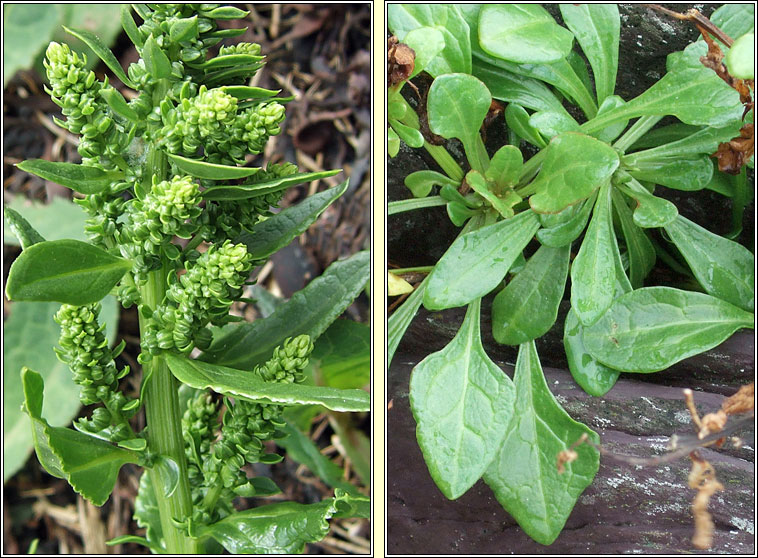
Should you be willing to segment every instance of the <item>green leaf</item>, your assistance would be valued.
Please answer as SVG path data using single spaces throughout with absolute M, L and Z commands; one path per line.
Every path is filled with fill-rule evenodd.
M 512 382 L 499 367 L 490 360 L 482 348 L 479 325 L 481 300 L 477 299 L 470 304 L 464 322 L 454 339 L 442 350 L 428 356 L 414 368 L 411 375 L 409 396 L 411 408 L 417 424 L 416 435 L 429 471 L 437 486 L 448 499 L 456 499 L 466 492 L 482 475 L 498 450 L 506 428 L 513 416 L 514 391 Z
M 407 32 L 402 42 L 412 48 L 415 54 L 414 63 L 414 67 L 408 79 L 412 79 L 427 67 L 433 59 L 445 49 L 445 38 L 443 34 L 439 29 L 432 27 L 421 27 Z
M 262 259 L 267 257 L 286 246 L 296 237 L 303 233 L 321 214 L 325 209 L 345 192 L 348 186 L 348 180 L 339 185 L 309 197 L 297 205 L 291 206 L 254 225 L 250 233 L 245 233 L 234 242 L 242 242 L 246 245 L 248 253 L 255 259 Z
M 675 205 L 669 201 L 651 194 L 641 185 L 635 181 L 631 181 L 626 187 L 622 186 L 620 188 L 624 194 L 634 199 L 637 204 L 633 214 L 633 220 L 636 225 L 642 228 L 654 228 L 663 227 L 672 222 L 679 213 Z
M 257 173 L 261 168 L 239 167 L 216 164 L 190 159 L 176 155 L 168 154 L 169 159 L 180 171 L 195 177 L 203 179 L 220 180 L 229 180 L 249 177 Z
M 58 240 L 38 243 L 23 251 L 11 266 L 6 287 L 6 294 L 10 300 L 45 301 L 54 301 L 76 305 L 83 305 L 98 301 L 105 297 L 121 278 L 132 266 L 131 261 L 116 257 L 101 249 L 89 244 L 74 240 Z
M 738 79 L 750 80 L 754 78 L 755 52 L 755 37 L 753 32 L 742 35 L 735 41 L 727 54 L 725 62 L 730 75 Z
M 230 201 L 246 199 L 256 197 L 283 190 L 292 186 L 303 183 L 310 182 L 338 174 L 343 171 L 340 168 L 335 170 L 305 173 L 299 173 L 292 175 L 262 182 L 255 182 L 246 184 L 232 185 L 219 185 L 206 189 L 203 193 L 203 198 L 210 200 L 219 200 Z
M 22 215 L 25 220 L 46 239 L 57 240 L 68 238 L 87 242 L 87 238 L 84 229 L 88 215 L 76 204 L 61 197 L 56 197 L 48 204 L 32 202 L 23 196 L 15 196 L 11 202 L 4 208 L 10 208 Z M 21 244 L 10 228 L 8 219 L 6 217 L 3 242 L 6 244 L 20 246 Z
M 322 275 L 311 282 L 288 301 L 282 304 L 267 318 L 226 328 L 201 357 L 204 361 L 240 368 L 251 368 L 268 360 L 276 347 L 288 336 L 308 334 L 314 342 L 327 328 L 352 302 L 362 291 L 370 276 L 370 252 L 362 251 L 346 259 L 333 263 Z
M 336 499 L 328 499 L 314 504 L 301 504 L 293 502 L 284 502 L 266 505 L 235 513 L 211 525 L 197 524 L 190 534 L 198 538 L 211 537 L 232 554 L 295 554 L 304 552 L 305 543 L 318 541 L 327 535 L 329 528 L 328 520 L 337 512 Z
M 702 154 L 710 155 L 716 151 L 720 143 L 728 141 L 739 134 L 741 122 L 737 121 L 732 125 L 719 128 L 707 127 L 698 130 L 686 125 L 683 131 L 685 135 L 681 137 L 676 137 L 681 128 L 671 126 L 660 130 L 670 132 L 671 135 L 653 136 L 659 137 L 663 140 L 654 147 L 626 155 L 622 160 L 625 165 L 634 168 L 638 163 L 650 160 L 673 159 Z M 644 136 L 647 137 L 655 134 L 656 130 Z M 634 144 L 634 148 L 638 148 L 639 142 Z
M 20 214 L 10 207 L 4 207 L 4 214 L 7 222 L 11 230 L 19 241 L 23 250 L 32 245 L 46 241 Z
M 97 194 L 106 190 L 113 181 L 123 176 L 122 172 L 108 172 L 98 168 L 63 162 L 53 162 L 41 159 L 31 159 L 15 165 L 20 169 L 83 194 Z
M 703 189 L 711 180 L 714 171 L 712 163 L 707 155 L 695 156 L 656 160 L 648 159 L 636 163 L 634 168 L 627 169 L 628 173 L 636 179 L 684 191 L 694 191 Z
M 539 221 L 532 211 L 523 211 L 514 217 L 459 236 L 437 263 L 428 277 L 423 300 L 424 306 L 431 310 L 438 310 L 465 305 L 472 301 L 482 297 L 491 291 L 499 284 L 518 256 L 532 238 L 539 227 Z
M 592 68 L 596 90 L 598 104 L 614 93 L 618 63 L 620 27 L 620 19 L 617 5 L 610 4 L 560 4 L 559 7 L 564 21 L 580 45 Z
M 75 491 L 97 506 L 103 505 L 112 491 L 120 468 L 127 463 L 137 463 L 139 459 L 131 452 L 119 448 L 99 439 L 71 429 L 50 426 L 41 416 L 43 397 L 44 383 L 40 374 L 24 367 L 22 374 L 25 399 L 25 408 L 33 423 L 35 449 L 40 462 L 49 473 L 60 478 L 66 478 Z
M 133 123 L 138 123 L 140 119 L 139 115 L 129 106 L 121 93 L 116 89 L 112 87 L 102 88 L 99 95 L 105 100 L 113 112 Z
M 142 48 L 144 41 L 131 14 L 131 7 L 127 4 L 121 4 L 120 13 L 120 17 L 121 25 L 129 38 L 134 45 L 139 48 Z
M 628 124 L 628 120 L 622 120 L 609 125 L 605 128 L 589 134 L 603 142 L 610 143 L 617 139 L 627 128 Z M 621 106 L 625 105 L 625 101 L 620 97 L 616 95 L 610 95 L 603 100 L 598 110 L 597 116 L 601 116 Z
M 371 501 L 369 497 L 359 493 L 353 492 L 343 493 L 341 489 L 336 489 L 335 494 L 337 497 L 337 502 L 338 510 L 333 517 L 337 518 L 348 517 L 371 518 Z
M 739 37 L 746 33 L 754 30 L 755 12 L 755 4 L 749 4 L 727 3 L 716 9 L 710 17 L 711 22 L 718 26 L 719 28 L 731 37 Z M 702 37 L 699 37 L 697 41 L 702 42 Z
M 629 257 L 629 279 L 632 286 L 637 289 L 642 286 L 645 278 L 654 266 L 656 259 L 656 253 L 651 241 L 641 229 L 634 223 L 632 213 L 623 195 L 617 190 L 613 188 L 612 193 L 613 206 L 620 221 Z
M 586 434 L 593 443 L 599 443 L 599 436 L 586 426 L 573 420 L 558 403 L 546 384 L 535 346 L 533 341 L 520 346 L 515 372 L 516 402 L 513 416 L 498 454 L 484 475 L 484 479 L 493 491 L 498 501 L 532 539 L 543 545 L 551 544 L 560 533 L 579 496 L 592 481 L 599 468 L 599 451 L 584 443 L 575 448 L 579 458 L 565 465 L 565 470 L 561 475 L 557 468 L 557 455 Z
M 602 363 L 621 371 L 647 373 L 662 370 L 684 359 L 715 347 L 741 328 L 753 328 L 754 315 L 710 295 L 664 287 L 649 287 L 632 291 L 618 298 L 598 321 L 584 329 L 583 340 L 587 351 Z
M 571 308 L 567 315 L 564 325 L 564 347 L 570 371 L 574 379 L 584 391 L 593 396 L 601 396 L 608 392 L 615 384 L 620 374 L 618 370 L 607 367 L 596 360 L 586 351 L 582 338 L 584 328 Z
M 134 518 L 140 528 L 146 529 L 146 539 L 150 548 L 155 552 L 161 554 L 166 554 L 165 543 L 163 539 L 162 525 L 160 519 L 160 512 L 154 488 L 148 470 L 144 470 L 140 478 L 139 487 L 135 503 Z
M 529 124 L 543 136 L 549 140 L 556 136 L 565 132 L 580 132 L 580 126 L 572 117 L 561 112 L 553 111 L 538 111 L 529 118 Z
M 3 32 L 4 36 L 3 55 L 3 81 L 5 87 L 18 70 L 30 69 L 39 53 L 48 45 L 62 17 L 61 6 L 54 4 L 38 4 L 18 3 L 5 6 L 3 12 Z
M 334 429 L 336 437 L 343 453 L 352 466 L 354 471 L 365 486 L 370 486 L 371 482 L 371 452 L 372 444 L 370 439 L 360 428 L 356 428 L 350 418 L 345 416 L 338 416 L 333 418 L 330 424 Z
M 428 196 L 434 186 L 442 186 L 447 184 L 456 188 L 460 185 L 442 173 L 430 170 L 422 170 L 413 172 L 406 176 L 404 183 L 415 197 L 419 198 Z
M 10 313 L 4 324 L 3 349 L 3 364 L 6 372 L 3 376 L 3 465 L 4 482 L 22 468 L 34 446 L 31 425 L 27 414 L 22 411 L 21 406 L 24 400 L 23 387 L 20 372 L 23 366 L 40 371 L 49 391 L 55 393 L 57 397 L 44 399 L 42 413 L 52 426 L 67 426 L 76 415 L 81 405 L 79 398 L 79 387 L 74 382 L 69 367 L 58 359 L 52 349 L 58 342 L 60 328 L 53 318 L 60 305 L 54 302 L 17 302 L 9 305 Z M 113 297 L 109 296 L 102 301 L 101 323 L 107 324 L 106 331 L 109 344 L 113 344 L 118 324 L 118 303 Z
M 600 190 L 592 217 L 580 249 L 571 266 L 571 305 L 583 325 L 590 324 L 597 320 L 610 305 L 614 297 L 616 274 L 615 262 L 618 257 L 618 247 L 612 224 L 610 183 L 606 183 Z
M 557 319 L 558 310 L 564 291 L 569 267 L 570 245 L 559 248 L 541 246 L 527 262 L 525 266 L 494 299 L 492 309 L 492 324 L 493 336 L 498 343 L 508 345 L 518 345 L 537 338 L 548 332 Z
M 588 197 L 597 189 L 608 182 L 619 165 L 619 156 L 612 147 L 590 136 L 572 132 L 568 132 L 553 138 L 547 148 L 544 160 L 539 174 L 532 184 L 532 188 L 536 193 L 530 197 L 530 205 L 537 213 L 556 213 Z
M 490 55 L 517 63 L 539 64 L 553 62 L 568 56 L 573 43 L 573 34 L 557 24 L 550 14 L 541 6 L 534 4 L 491 4 L 482 7 L 479 17 L 479 44 Z
M 488 89 L 479 79 L 467 74 L 446 74 L 435 79 L 429 90 L 427 104 L 429 127 L 435 133 L 447 138 L 456 138 L 461 140 L 468 160 L 472 167 L 480 172 L 484 173 L 489 159 L 481 139 L 479 131 L 491 105 L 492 99 Z
M 400 139 L 397 133 L 393 128 L 389 128 L 387 132 L 388 137 L 387 142 L 387 147 L 389 157 L 394 157 L 398 155 L 400 144 Z
M 196 15 L 189 18 L 177 18 L 170 24 L 169 35 L 174 43 L 178 43 L 192 41 L 198 38 L 198 21 Z
M 480 196 L 485 200 L 505 219 L 513 217 L 514 213 L 512 207 L 522 200 L 514 191 L 508 192 L 508 197 L 501 198 L 492 191 L 492 183 L 488 182 L 482 174 L 475 170 L 471 170 L 467 174 L 465 178 L 466 183 Z
M 316 342 L 310 358 L 310 362 L 316 370 L 315 376 L 319 379 L 316 383 L 340 389 L 358 389 L 369 385 L 371 369 L 370 364 L 370 329 L 368 325 L 344 319 L 337 319 L 329 327 Z
M 225 93 L 241 100 L 254 99 L 265 99 L 276 95 L 281 92 L 281 89 L 273 90 L 258 87 L 242 86 L 223 86 L 218 88 Z
M 287 451 L 287 457 L 305 466 L 329 486 L 335 488 L 341 488 L 348 492 L 355 493 L 357 489 L 345 480 L 345 474 L 344 470 L 322 454 L 311 439 L 294 426 L 288 423 L 282 429 L 288 436 L 275 441 Z
M 430 75 L 436 77 L 442 74 L 458 72 L 471 73 L 471 48 L 469 40 L 469 28 L 456 6 L 440 4 L 388 4 L 387 9 L 388 26 L 402 43 L 410 31 L 424 27 L 436 28 L 444 38 L 445 46 L 440 53 L 426 64 L 425 69 Z
M 520 150 L 516 146 L 510 145 L 505 145 L 498 149 L 493 156 L 487 169 L 484 177 L 489 181 L 494 182 L 499 188 L 513 187 L 518 181 L 519 175 L 523 165 L 523 156 Z
M 428 283 L 428 277 L 426 277 L 415 289 L 410 295 L 392 314 L 387 321 L 387 367 L 389 368 L 395 352 L 407 329 L 417 312 L 422 303 L 426 287 Z
M 115 56 L 108 47 L 104 45 L 100 39 L 94 34 L 85 30 L 72 29 L 64 26 L 64 30 L 85 43 L 106 65 L 123 84 L 133 89 L 137 89 L 136 85 L 129 79 Z
M 198 389 L 211 389 L 216 392 L 253 401 L 290 405 L 306 405 L 317 404 L 332 410 L 346 412 L 370 411 L 370 396 L 368 392 L 358 389 L 345 390 L 327 387 L 267 382 L 248 371 L 211 364 L 178 356 L 173 354 L 167 354 L 165 358 L 174 376 L 182 382 Z
M 151 34 L 145 42 L 142 48 L 141 54 L 145 64 L 148 73 L 155 79 L 167 79 L 171 77 L 172 67 L 171 62 Z
M 515 103 L 510 103 L 506 108 L 504 112 L 507 127 L 514 132 L 520 137 L 530 143 L 542 149 L 547 145 L 537 129 L 530 123 L 530 116 L 524 108 Z
M 537 231 L 536 238 L 544 245 L 556 248 L 569 245 L 580 236 L 584 230 L 595 203 L 597 194 L 593 193 L 591 197 L 567 208 L 555 214 L 540 214 L 540 221 L 544 228 Z
M 406 125 L 396 120 L 390 120 L 390 125 L 400 139 L 410 147 L 419 148 L 423 146 L 425 141 L 423 136 L 419 130 Z
M 752 312 L 754 308 L 754 277 L 755 263 L 753 254 L 745 247 L 735 242 L 714 234 L 682 216 L 678 217 L 665 227 L 666 232 L 685 258 L 697 280 L 709 294 Z

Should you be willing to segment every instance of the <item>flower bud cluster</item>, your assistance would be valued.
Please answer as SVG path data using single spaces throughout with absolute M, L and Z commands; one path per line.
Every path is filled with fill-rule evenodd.
M 97 409 L 90 420 L 84 419 L 77 425 L 83 430 L 95 433 L 105 431 L 112 440 L 118 441 L 131 437 L 131 430 L 126 420 L 136 413 L 137 406 L 133 400 L 129 400 L 118 390 L 118 380 L 129 372 L 128 366 L 119 372 L 113 359 L 123 350 L 124 342 L 113 352 L 109 347 L 104 333 L 105 324 L 99 326 L 98 319 L 101 308 L 100 303 L 81 306 L 63 304 L 55 316 L 55 321 L 61 326 L 60 347 L 55 349 L 58 358 L 72 369 L 75 383 L 81 387 L 80 399 L 83 404 L 88 405 L 100 402 L 105 404 L 105 408 Z
M 111 111 L 107 104 L 100 96 L 100 91 L 110 86 L 97 80 L 94 72 L 86 69 L 86 56 L 80 57 L 69 49 L 68 45 L 51 42 L 46 51 L 46 58 L 43 62 L 50 85 L 46 90 L 50 95 L 52 100 L 61 108 L 66 121 L 55 120 L 59 125 L 73 133 L 82 135 L 78 149 L 84 164 L 104 165 L 107 169 L 115 167 L 108 159 L 119 155 L 124 150 L 127 137 L 116 128 Z
M 161 350 L 176 349 L 181 352 L 188 352 L 196 345 L 204 347 L 210 342 L 210 338 L 203 330 L 208 323 L 217 323 L 227 317 L 230 305 L 241 295 L 243 286 L 249 275 L 252 266 L 250 262 L 251 258 L 244 244 L 233 244 L 228 240 L 220 247 L 212 246 L 193 263 L 187 263 L 187 271 L 177 280 L 172 283 L 166 294 L 167 301 L 153 312 L 143 337 L 143 349 L 149 354 L 155 354 Z
M 242 54 L 258 56 L 261 54 L 261 46 L 256 43 L 250 43 L 242 42 L 233 45 L 225 46 L 221 46 L 219 50 L 219 56 Z

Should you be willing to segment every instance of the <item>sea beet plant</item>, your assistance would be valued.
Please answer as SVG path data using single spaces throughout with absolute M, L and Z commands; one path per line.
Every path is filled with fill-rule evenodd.
M 621 372 L 652 373 L 718 345 L 739 329 L 754 327 L 754 256 L 747 248 L 681 216 L 674 204 L 657 194 L 658 187 L 689 191 L 707 188 L 732 199 L 735 218 L 732 239 L 740 232 L 744 207 L 750 195 L 745 165 L 752 165 L 752 58 L 753 6 L 729 4 L 714 12 L 711 23 L 725 33 L 712 39 L 710 34 L 667 58 L 667 73 L 648 90 L 628 101 L 615 94 L 621 22 L 616 4 L 560 4 L 563 27 L 540 5 L 439 5 L 389 5 L 388 85 L 389 153 L 394 157 L 402 142 L 413 148 L 425 148 L 442 169 L 413 171 L 404 180 L 416 199 L 389 203 L 389 214 L 443 205 L 454 225 L 464 228 L 434 267 L 423 270 L 429 274 L 389 317 L 389 359 L 421 304 L 432 311 L 467 306 L 466 316 L 455 338 L 442 350 L 426 357 L 411 373 L 409 394 L 418 442 L 433 479 L 446 498 L 457 499 L 482 477 L 499 501 L 534 540 L 549 545 L 559 535 L 579 495 L 591 483 L 599 467 L 598 434 L 570 418 L 545 383 L 534 341 L 554 327 L 569 276 L 571 308 L 563 326 L 566 355 L 573 378 L 588 393 L 599 397 L 611 389 Z M 513 381 L 488 358 L 480 339 L 480 299 L 492 293 L 492 335 L 499 344 L 519 346 Z M 648 274 L 659 259 L 687 278 L 688 290 L 653 283 Z M 506 120 L 508 144 L 488 153 L 481 133 L 502 112 Z M 446 138 L 460 141 L 469 171 L 465 171 L 443 145 Z M 423 70 L 434 78 L 428 91 L 404 86 Z M 576 447 L 577 459 L 557 467 L 557 458 L 582 438 L 594 443 Z M 721 61 L 732 40 L 741 36 L 725 60 Z M 667 115 L 669 124 L 653 129 Z
M 244 324 L 229 312 L 234 302 L 241 301 L 252 270 L 306 229 L 348 186 L 344 183 L 279 212 L 273 212 L 287 187 L 332 175 L 340 171 L 301 173 L 290 162 L 246 167 L 262 151 L 269 137 L 279 133 L 288 99 L 277 97 L 278 92 L 245 85 L 265 61 L 258 44 L 242 43 L 221 47 L 213 57 L 209 50 L 245 31 L 218 24 L 247 15 L 240 9 L 208 4 L 142 4 L 132 7 L 142 23 L 138 25 L 129 6 L 122 6 L 122 25 L 141 57 L 124 72 L 111 52 L 91 32 L 67 30 L 86 43 L 124 84 L 136 92 L 129 103 L 117 89 L 85 68 L 86 60 L 64 44 L 51 43 L 46 51 L 47 91 L 64 115 L 56 124 L 80 137 L 81 164 L 28 160 L 18 168 L 68 187 L 82 195 L 76 200 L 87 211 L 89 243 L 76 240 L 45 241 L 20 214 L 7 209 L 6 216 L 24 248 L 11 267 L 5 290 L 10 301 L 55 301 L 63 304 L 54 319 L 62 329 L 56 355 L 71 368 L 84 404 L 98 406 L 71 429 L 50 426 L 42 415 L 43 376 L 27 368 L 22 371 L 26 411 L 32 420 L 36 453 L 42 467 L 98 506 L 108 499 L 121 466 L 129 462 L 144 467 L 135 508 L 135 520 L 146 529 L 145 537 L 125 536 L 111 542 L 139 542 L 157 553 L 209 553 L 225 549 L 233 553 L 300 553 L 307 542 L 320 540 L 329 532 L 328 518 L 344 516 L 368 517 L 368 499 L 354 487 L 340 481 L 333 497 L 314 504 L 281 502 L 235 511 L 236 497 L 264 497 L 281 492 L 271 478 L 248 475 L 247 464 L 272 464 L 284 459 L 266 443 L 286 437 L 285 409 L 299 405 L 318 405 L 335 412 L 369 411 L 369 394 L 362 390 L 314 386 L 303 377 L 315 341 L 361 291 L 368 279 L 369 261 L 367 251 L 335 264 L 267 318 Z M 119 390 L 120 380 L 133 371 L 115 363 L 126 343 L 110 348 L 98 319 L 101 298 L 113 293 L 125 307 L 136 305 L 139 313 L 142 376 L 139 394 Z M 146 428 L 136 432 L 130 419 L 145 410 Z

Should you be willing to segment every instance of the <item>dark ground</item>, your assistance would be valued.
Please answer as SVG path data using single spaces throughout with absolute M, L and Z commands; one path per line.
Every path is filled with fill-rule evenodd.
M 236 40 L 260 43 L 268 61 L 253 85 L 282 90 L 282 95 L 293 95 L 297 98 L 288 104 L 284 131 L 267 143 L 266 159 L 296 162 L 301 172 L 343 168 L 344 173 L 287 192 L 283 207 L 350 178 L 350 189 L 299 239 L 280 252 L 259 273 L 259 283 L 278 296 L 288 297 L 336 260 L 369 247 L 371 176 L 370 5 L 273 5 L 258 4 L 240 6 L 251 11 L 247 21 L 248 33 Z M 146 553 L 146 548 L 131 544 L 105 548 L 103 541 L 125 533 L 141 533 L 131 518 L 140 470 L 131 466 L 123 467 L 111 499 L 100 510 L 86 503 L 64 482 L 46 474 L 32 455 L 25 467 L 4 485 L 4 516 L 3 553 L 25 553 L 33 539 L 39 538 L 39 553 Z M 34 157 L 75 162 L 80 160 L 71 138 L 53 125 L 52 116 L 60 116 L 58 108 L 43 91 L 41 77 L 33 72 L 21 72 L 5 88 L 3 177 L 5 202 L 18 195 L 48 203 L 56 196 L 71 197 L 69 190 L 20 171 L 12 165 Z M 310 472 L 287 459 L 269 469 L 287 499 L 308 503 L 331 495 L 331 491 Z M 308 548 L 309 553 L 367 554 L 370 543 L 369 520 L 334 520 L 332 531 L 325 540 Z M 326 416 L 318 416 L 312 425 L 313 438 L 335 462 L 350 470 L 350 461 L 340 455 L 333 443 L 334 434 Z M 135 339 L 138 335 L 134 308 L 122 311 L 118 338 Z M 112 48 L 124 67 L 137 59 L 136 52 L 124 34 Z M 368 298 L 363 294 L 346 312 L 351 319 L 366 323 L 369 315 Z M 123 357 L 136 368 L 137 345 L 129 343 Z M 6 245 L 4 273 L 20 250 Z M 371 434 L 368 416 L 350 427 Z M 5 316 L 13 306 L 4 300 Z M 109 81 L 120 88 L 118 80 L 109 74 Z M 348 480 L 361 484 L 353 471 Z M 95 71 L 110 74 L 102 64 Z M 256 315 L 251 307 L 244 314 Z
M 408 402 L 408 386 L 411 369 L 430 353 L 442 349 L 453 337 L 463 319 L 463 308 L 431 313 L 421 308 L 398 347 L 388 372 L 387 453 L 387 550 L 388 554 L 526 554 L 655 554 L 692 553 L 693 520 L 690 506 L 695 492 L 686 485 L 691 462 L 686 457 L 657 467 L 636 467 L 603 455 L 597 478 L 580 497 L 561 535 L 550 547 L 533 542 L 496 501 L 490 489 L 481 481 L 457 501 L 448 501 L 433 483 L 416 442 L 415 425 Z M 741 331 L 715 349 L 656 374 L 622 374 L 615 387 L 601 398 L 589 397 L 572 379 L 563 353 L 563 322 L 569 303 L 564 301 L 556 326 L 536 343 L 550 389 L 569 414 L 599 432 L 602 444 L 615 453 L 648 457 L 661 454 L 673 433 L 688 434 L 692 432 L 681 389 L 692 387 L 700 414 L 716 410 L 724 398 L 755 377 L 755 332 Z M 711 553 L 755 555 L 754 517 L 755 508 L 754 425 L 742 429 L 743 448 L 705 449 L 701 454 L 715 465 L 716 475 L 727 488 L 712 498 L 710 508 L 716 526 Z M 667 53 L 682 49 L 700 34 L 693 27 L 651 12 L 640 5 L 621 4 L 621 43 L 617 94 L 630 100 L 663 76 Z M 448 220 L 444 206 L 393 215 L 388 218 L 388 257 L 390 268 L 434 265 L 460 231 Z M 710 191 L 684 193 L 668 190 L 668 196 L 685 216 L 722 235 L 730 228 L 731 202 Z M 412 197 L 402 180 L 410 172 L 427 168 L 440 170 L 424 150 L 401 147 L 400 154 L 388 163 L 388 201 Z M 490 296 L 482 303 L 482 331 L 485 350 L 511 377 L 517 349 L 494 343 L 489 322 Z M 738 240 L 753 251 L 755 211 L 752 201 L 744 211 L 743 231 Z M 505 128 L 502 115 L 487 129 L 488 149 L 500 146 L 496 130 Z M 668 4 L 664 6 L 680 12 L 696 6 L 707 16 L 719 5 Z M 671 275 L 660 266 L 655 279 L 669 281 Z M 454 155 L 463 152 L 454 141 L 446 143 Z M 545 6 L 556 16 L 558 6 Z M 424 90 L 423 76 L 417 85 Z

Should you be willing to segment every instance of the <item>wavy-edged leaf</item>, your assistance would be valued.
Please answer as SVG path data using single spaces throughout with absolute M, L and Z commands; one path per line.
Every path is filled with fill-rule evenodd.
M 593 193 L 591 197 L 567 208 L 555 214 L 540 214 L 540 220 L 543 227 L 537 231 L 536 238 L 544 245 L 556 248 L 570 244 L 579 237 L 584 230 L 595 203 L 597 194 Z
M 620 18 L 617 6 L 612 4 L 560 4 L 559 7 L 564 21 L 580 45 L 592 68 L 598 103 L 600 104 L 609 96 L 614 93 L 618 63 L 620 28 Z
M 490 55 L 517 63 L 536 64 L 555 62 L 568 56 L 572 46 L 574 37 L 571 32 L 557 24 L 553 18 L 542 6 L 534 4 L 492 4 L 483 6 L 480 12 L 478 29 L 480 46 Z
M 370 411 L 370 393 L 359 389 L 351 389 L 347 390 L 325 387 L 286 383 L 267 382 L 249 371 L 231 368 L 190 359 L 172 354 L 166 354 L 166 361 L 173 375 L 183 383 L 197 389 L 210 389 L 216 392 L 253 401 L 291 405 L 321 405 L 334 411 L 349 412 Z
M 755 264 L 754 255 L 745 247 L 735 242 L 712 233 L 680 215 L 665 227 L 666 232 L 685 258 L 697 280 L 708 293 L 748 311 L 754 311 L 754 290 Z
M 548 331 L 556 321 L 559 307 L 565 289 L 569 266 L 570 247 L 567 243 L 564 247 L 552 248 L 544 245 L 539 248 L 522 269 L 494 299 L 492 309 L 492 326 L 493 336 L 498 343 L 509 345 L 518 345 L 540 337 Z
M 99 168 L 64 162 L 54 162 L 41 159 L 30 159 L 16 165 L 19 169 L 64 186 L 80 193 L 89 195 L 103 192 L 113 181 L 124 175 L 120 172 L 106 171 Z
M 84 42 L 106 65 L 121 81 L 125 85 L 133 89 L 137 89 L 136 85 L 132 82 L 124 71 L 116 57 L 108 47 L 103 44 L 99 37 L 89 31 L 73 29 L 63 26 L 64 30 Z
M 348 180 L 339 185 L 309 197 L 300 203 L 289 207 L 256 224 L 249 233 L 245 233 L 234 241 L 246 244 L 248 253 L 255 259 L 261 259 L 269 256 L 290 243 L 292 239 L 303 233 L 321 214 L 325 209 L 345 192 L 348 186 Z
M 597 189 L 608 182 L 619 165 L 618 153 L 610 146 L 590 136 L 572 132 L 567 132 L 553 138 L 547 148 L 544 160 L 539 175 L 531 184 L 536 193 L 531 196 L 529 202 L 533 210 L 539 213 L 556 213 L 588 197 Z
M 428 277 L 423 299 L 424 306 L 432 311 L 461 306 L 482 297 L 494 289 L 500 282 L 539 228 L 539 221 L 532 211 L 523 211 L 514 217 L 459 236 L 440 259 Z
M 6 294 L 10 300 L 44 301 L 54 301 L 76 305 L 83 305 L 98 301 L 105 297 L 127 271 L 131 270 L 132 262 L 112 255 L 105 251 L 88 243 L 74 240 L 57 240 L 37 243 L 23 251 L 11 266 L 6 286 Z
M 664 287 L 647 287 L 630 292 L 618 298 L 598 321 L 584 329 L 583 338 L 584 345 L 590 354 L 603 364 L 622 371 L 646 373 L 662 370 L 684 359 L 715 347 L 741 328 L 753 328 L 754 315 L 710 295 Z
M 634 223 L 632 213 L 623 195 L 618 190 L 612 189 L 612 203 L 620 222 L 626 245 L 629 258 L 629 279 L 632 286 L 637 289 L 642 286 L 645 278 L 654 266 L 656 259 L 656 253 L 651 241 L 641 229 Z
M 25 219 L 16 211 L 9 207 L 4 207 L 4 216 L 11 230 L 19 241 L 23 250 L 35 244 L 46 241 L 43 236 L 32 227 L 30 223 Z
M 251 176 L 257 173 L 261 169 L 258 167 L 240 167 L 217 164 L 186 158 L 178 155 L 168 154 L 169 160 L 181 171 L 197 178 L 216 180 L 226 180 L 244 178 Z
M 493 491 L 498 501 L 519 524 L 529 536 L 541 544 L 550 545 L 560 533 L 579 496 L 592 481 L 599 468 L 599 451 L 584 443 L 575 448 L 579 458 L 565 465 L 565 472 L 558 473 L 557 458 L 559 452 L 565 450 L 585 434 L 595 444 L 599 443 L 599 436 L 586 426 L 572 419 L 556 400 L 546 383 L 533 340 L 520 346 L 514 377 L 516 396 L 513 419 L 508 426 L 504 440 L 496 457 L 488 468 L 483 478 Z
M 616 280 L 616 271 L 615 262 L 618 257 L 618 247 L 612 224 L 611 207 L 611 184 L 607 183 L 600 189 L 591 220 L 580 249 L 571 266 L 571 305 L 582 324 L 586 325 L 594 322 L 610 305 L 613 300 Z
M 52 475 L 61 478 L 66 478 L 75 491 L 97 506 L 103 505 L 112 491 L 120 468 L 127 463 L 137 463 L 138 459 L 133 453 L 110 444 L 102 440 L 71 429 L 50 426 L 41 416 L 43 401 L 44 382 L 40 374 L 25 367 L 22 372 L 25 400 L 25 409 L 32 420 L 33 426 L 35 448 L 41 464 Z
M 442 350 L 428 356 L 414 368 L 411 375 L 409 396 L 412 412 L 417 424 L 416 435 L 429 471 L 437 486 L 448 499 L 456 499 L 468 490 L 481 476 L 498 451 L 506 429 L 513 416 L 514 390 L 512 381 L 487 355 L 482 347 L 480 333 L 480 298 L 470 304 L 463 323 L 455 338 Z
M 246 184 L 232 185 L 220 185 L 214 186 L 205 190 L 202 195 L 203 199 L 230 201 L 246 199 L 260 196 L 279 191 L 295 185 L 333 176 L 341 172 L 342 169 L 304 173 L 299 173 L 262 182 L 255 182 Z
M 311 282 L 288 301 L 280 305 L 268 318 L 225 328 L 201 357 L 204 361 L 240 368 L 250 368 L 269 359 L 275 348 L 288 336 L 308 334 L 314 342 L 326 329 L 352 302 L 362 291 L 370 276 L 370 252 L 362 251 L 346 259 L 333 263 L 322 275 Z

